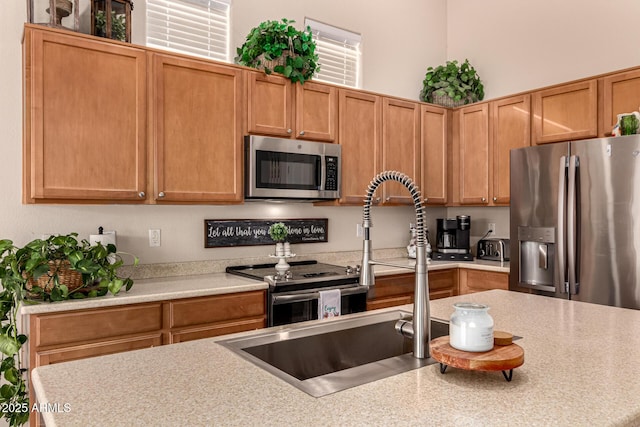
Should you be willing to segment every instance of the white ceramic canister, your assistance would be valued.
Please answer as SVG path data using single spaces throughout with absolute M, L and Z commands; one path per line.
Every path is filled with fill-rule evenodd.
M 494 323 L 493 318 L 488 314 L 489 306 L 475 303 L 457 303 L 453 305 L 455 309 L 450 318 L 449 330 L 450 336 L 450 345 L 455 348 L 463 351 L 478 352 L 488 351 L 493 348 L 494 340 L 493 331 Z

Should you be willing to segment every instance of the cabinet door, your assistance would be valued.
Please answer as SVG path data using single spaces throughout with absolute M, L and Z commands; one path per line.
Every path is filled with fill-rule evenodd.
M 469 269 L 460 269 L 459 276 L 460 295 L 495 289 L 509 290 L 509 277 L 508 273 L 495 272 Z
M 382 171 L 399 171 L 409 176 L 415 183 L 419 184 L 420 176 L 420 104 L 391 98 L 383 98 L 383 128 Z M 413 200 L 408 191 L 402 184 L 394 181 L 387 181 L 381 185 L 383 201 L 384 204 L 413 204 Z
M 339 126 L 339 142 L 342 148 L 341 154 L 342 164 L 342 179 L 340 204 L 349 204 L 362 205 L 365 194 L 371 179 L 380 171 L 381 145 L 381 124 L 382 102 L 379 96 L 359 92 L 340 88 L 339 95 L 339 109 L 340 113 Z
M 40 366 L 69 361 L 135 350 L 153 347 L 162 345 L 162 334 L 158 332 L 153 334 L 132 336 L 109 340 L 103 340 L 95 342 L 36 351 L 35 360 L 35 366 Z
M 429 287 L 430 300 L 459 295 L 458 294 L 458 269 L 449 269 L 445 270 L 428 271 Z
M 428 105 L 421 105 L 421 142 L 422 162 L 421 166 L 422 176 L 422 182 L 421 186 L 422 194 L 428 205 L 444 205 L 447 201 L 447 109 Z
M 243 197 L 242 168 L 243 141 L 241 121 L 243 108 L 242 83 L 242 70 L 234 68 L 175 56 L 156 54 L 154 58 L 154 93 L 156 101 L 152 119 L 155 154 L 155 179 L 154 200 L 159 201 L 198 202 L 241 202 Z
M 599 136 L 610 136 L 614 126 L 617 122 L 617 115 L 623 113 L 629 113 L 638 110 L 640 105 L 640 70 L 636 70 L 604 77 L 603 82 L 603 100 L 602 131 Z
M 127 46 L 25 27 L 24 41 L 25 77 L 24 168 L 24 202 L 33 203 L 44 200 L 143 201 L 146 187 L 146 75 L 147 71 L 145 51 Z
M 588 138 L 597 136 L 597 80 L 590 80 L 582 82 L 564 85 L 559 87 L 534 92 L 532 100 L 533 106 L 533 141 L 538 144 Z
M 296 108 L 295 110 L 296 138 L 331 142 L 335 142 L 338 115 L 337 110 L 338 100 L 337 88 L 320 83 L 310 82 L 305 82 L 304 85 L 296 84 Z
M 525 147 L 530 145 L 530 95 L 522 95 L 499 100 L 490 104 L 491 114 L 492 156 L 493 162 L 491 170 L 493 176 L 492 201 L 493 205 L 508 205 L 510 201 L 510 149 Z
M 490 168 L 488 118 L 488 103 L 461 108 L 459 112 L 459 131 L 460 181 L 460 204 L 468 204 L 487 205 L 489 201 L 489 172 Z
M 276 75 L 267 75 L 262 72 L 256 72 L 246 71 L 248 92 L 247 96 L 248 114 L 248 132 L 250 133 L 288 137 L 292 135 L 293 92 L 290 80 L 284 77 Z

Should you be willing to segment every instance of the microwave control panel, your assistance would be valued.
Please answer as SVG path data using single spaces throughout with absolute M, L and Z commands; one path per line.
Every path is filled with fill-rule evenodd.
M 325 191 L 338 191 L 338 158 L 334 156 L 325 156 L 326 166 L 326 176 L 324 188 Z

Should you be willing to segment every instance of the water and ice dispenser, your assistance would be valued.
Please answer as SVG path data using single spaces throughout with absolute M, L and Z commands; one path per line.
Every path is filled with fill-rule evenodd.
M 551 227 L 526 227 L 520 226 L 518 229 L 518 238 L 520 262 L 519 275 L 519 282 L 521 286 L 526 286 L 546 291 L 555 292 L 556 288 L 554 284 L 556 252 L 555 228 Z

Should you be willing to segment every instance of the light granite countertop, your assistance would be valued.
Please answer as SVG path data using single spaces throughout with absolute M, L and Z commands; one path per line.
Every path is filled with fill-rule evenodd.
M 126 292 L 122 290 L 117 296 L 109 295 L 97 298 L 64 301 L 52 303 L 25 304 L 21 305 L 21 314 L 25 316 L 32 314 L 48 313 L 122 305 L 185 298 L 216 295 L 228 293 L 267 289 L 267 283 L 254 280 L 221 272 L 214 273 L 176 276 L 135 280 L 132 289 Z M 435 270 L 453 268 L 468 268 L 502 272 L 509 272 L 508 262 L 503 265 L 499 262 L 476 260 L 471 262 L 430 261 L 428 270 Z M 407 269 L 378 265 L 374 268 L 375 274 L 380 276 L 408 272 L 415 264 L 415 259 L 403 258 L 389 258 L 383 260 L 407 267 Z M 236 264 L 244 264 L 241 260 L 236 260 Z
M 68 411 L 42 413 L 48 426 L 139 425 L 169 426 L 250 425 L 358 425 L 369 426 L 414 425 L 455 426 L 640 425 L 640 350 L 640 311 L 583 303 L 515 292 L 493 290 L 485 292 L 430 301 L 433 318 L 448 319 L 454 302 L 469 301 L 488 304 L 497 329 L 524 337 L 516 343 L 525 350 L 525 363 L 514 371 L 512 382 L 506 382 L 500 372 L 476 372 L 450 368 L 443 375 L 435 364 L 319 398 L 312 397 L 254 365 L 217 343 L 219 337 L 39 367 L 33 371 L 33 382 L 38 401 L 58 405 Z M 253 331 L 235 335 L 246 336 L 262 332 Z M 315 322 L 332 322 L 335 318 Z M 367 312 L 349 316 L 365 316 Z M 292 325 L 279 328 L 296 328 Z

